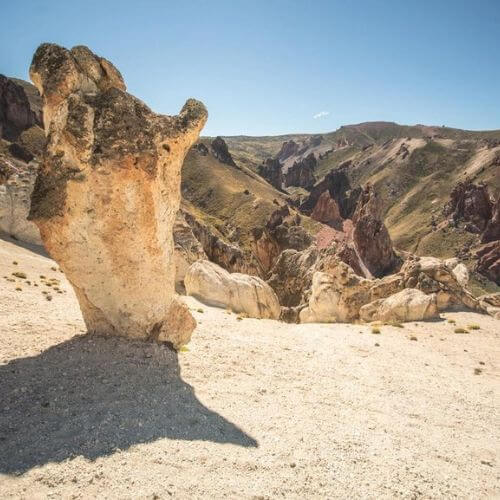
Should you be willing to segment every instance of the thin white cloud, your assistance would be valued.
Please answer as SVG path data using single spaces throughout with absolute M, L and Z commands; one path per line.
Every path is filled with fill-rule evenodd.
M 320 111 L 320 112 L 314 115 L 313 118 L 316 119 L 317 119 L 328 116 L 331 113 L 328 111 Z

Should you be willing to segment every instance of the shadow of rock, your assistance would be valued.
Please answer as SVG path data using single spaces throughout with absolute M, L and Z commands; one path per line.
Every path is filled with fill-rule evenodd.
M 258 443 L 236 426 L 205 406 L 196 398 L 193 388 L 182 380 L 176 352 L 163 345 L 84 335 L 54 346 L 36 356 L 14 360 L 0 367 L 0 473 L 22 473 L 33 467 L 81 455 L 91 459 L 111 454 L 118 449 L 122 450 L 136 444 L 152 442 L 162 438 L 185 440 L 200 440 L 234 444 L 246 447 L 257 447 Z

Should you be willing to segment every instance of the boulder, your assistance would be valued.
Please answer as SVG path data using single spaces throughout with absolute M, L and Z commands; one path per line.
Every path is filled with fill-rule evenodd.
M 177 117 L 154 114 L 144 103 L 127 93 L 120 73 L 111 63 L 82 46 L 69 50 L 53 44 L 42 44 L 35 53 L 30 69 L 30 76 L 43 98 L 43 118 L 48 141 L 32 196 L 30 217 L 39 228 L 44 245 L 63 270 L 74 289 L 88 330 L 93 333 L 170 342 L 177 347 L 189 341 L 195 323 L 185 305 L 176 298 L 174 290 L 175 270 L 173 228 L 180 201 L 180 170 L 187 151 L 196 141 L 208 115 L 203 104 L 192 99 L 188 100 Z
M 369 302 L 371 282 L 355 274 L 350 267 L 338 260 L 332 259 L 332 264 L 326 272 L 317 271 L 313 274 L 310 294 L 307 306 L 300 311 L 300 323 L 319 322 L 352 322 L 358 318 L 361 306 Z
M 242 313 L 249 317 L 258 318 L 278 319 L 280 315 L 280 305 L 276 295 L 270 286 L 258 277 L 237 273 L 230 273 L 216 264 L 206 260 L 201 260 L 191 265 L 186 274 L 184 281 L 187 294 L 193 296 L 208 305 L 227 308 L 237 313 Z
M 418 321 L 431 319 L 439 317 L 436 294 L 425 295 L 421 290 L 408 288 L 386 298 L 377 300 L 365 305 L 360 308 L 360 315 L 361 319 L 368 322 L 377 320 L 387 322 L 397 322 Z

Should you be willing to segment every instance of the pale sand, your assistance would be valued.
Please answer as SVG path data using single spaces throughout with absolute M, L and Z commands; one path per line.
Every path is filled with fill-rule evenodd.
M 186 299 L 199 323 L 187 352 L 177 355 L 164 346 L 86 336 L 74 294 L 61 273 L 50 269 L 55 263 L 9 242 L 0 241 L 0 496 L 4 498 L 156 498 L 343 498 L 436 497 L 485 498 L 499 495 L 499 322 L 489 317 L 465 312 L 443 314 L 463 327 L 474 322 L 482 327 L 468 334 L 454 334 L 454 326 L 445 321 L 407 324 L 401 329 L 382 325 L 380 335 L 372 335 L 370 326 L 346 325 L 288 325 L 268 320 L 238 319 L 236 315 Z M 55 294 L 49 303 L 41 293 L 40 274 L 61 279 L 65 294 Z M 21 270 L 40 286 L 9 282 L 2 277 Z

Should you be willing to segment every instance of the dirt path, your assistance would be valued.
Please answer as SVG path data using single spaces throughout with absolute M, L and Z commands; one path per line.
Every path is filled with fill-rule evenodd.
M 475 322 L 481 328 L 460 336 L 447 321 L 408 324 L 402 329 L 383 325 L 381 335 L 374 335 L 367 325 L 288 325 L 268 320 L 237 319 L 236 315 L 186 299 L 199 323 L 188 351 L 177 355 L 164 346 L 83 336 L 84 328 L 74 296 L 63 276 L 48 259 L 0 239 L 0 490 L 2 498 L 319 498 L 459 497 L 484 498 L 499 495 L 499 322 L 487 316 L 461 312 L 444 314 L 462 327 Z M 41 292 L 54 288 L 41 283 L 40 275 L 59 279 L 62 293 L 52 292 L 51 302 Z M 13 272 L 25 272 L 32 285 L 23 279 L 7 280 Z

